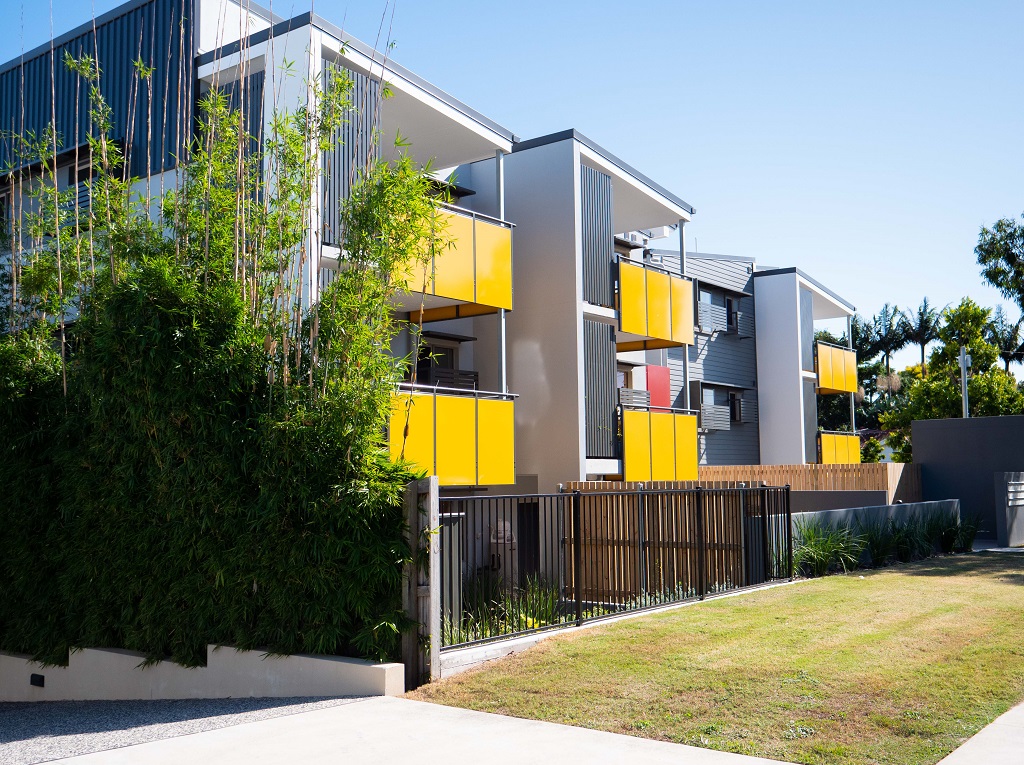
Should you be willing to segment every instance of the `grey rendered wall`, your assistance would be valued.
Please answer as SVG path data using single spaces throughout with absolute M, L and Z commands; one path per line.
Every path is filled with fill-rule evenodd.
M 804 491 L 792 490 L 791 495 L 791 505 L 793 513 L 809 513 L 884 505 L 888 498 L 887 491 Z
M 913 461 L 921 466 L 923 498 L 927 500 L 960 498 L 962 513 L 979 517 L 979 538 L 995 540 L 997 533 L 994 482 L 994 473 L 1024 471 L 1024 416 L 1006 416 L 918 421 L 912 423 Z
M 1024 546 L 1024 496 L 1024 473 L 1013 472 L 1011 473 L 995 473 L 994 478 L 994 488 L 997 534 L 997 540 L 1000 545 L 1014 547 Z
M 960 517 L 960 504 L 958 500 L 953 499 L 940 501 L 858 507 L 810 512 L 798 511 L 793 502 L 793 526 L 795 535 L 799 525 L 810 523 L 827 523 L 833 527 L 890 520 L 903 521 L 912 516 L 927 518 L 937 514 L 947 517 Z M 798 493 L 792 492 L 794 496 Z
M 682 407 L 684 399 L 683 353 L 689 353 L 690 379 L 743 387 L 743 398 L 757 403 L 757 364 L 755 339 L 719 332 L 712 335 L 697 334 L 693 347 L 668 349 L 667 362 L 670 372 L 670 390 L 675 406 Z M 729 431 L 715 431 L 699 436 L 699 463 L 709 465 L 738 465 L 759 464 L 760 458 L 758 426 L 756 422 L 733 423 Z M 724 305 L 726 294 L 716 288 L 726 288 L 734 291 L 752 292 L 753 284 L 749 261 L 703 258 L 691 252 L 687 259 L 687 274 L 712 291 L 712 303 Z M 752 297 L 739 297 L 739 311 L 747 316 L 754 316 L 754 301 Z M 678 261 L 667 256 L 663 258 L 666 266 L 675 266 Z

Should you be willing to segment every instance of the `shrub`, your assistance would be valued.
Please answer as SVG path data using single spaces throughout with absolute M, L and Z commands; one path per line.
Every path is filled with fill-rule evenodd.
M 959 553 L 970 552 L 973 550 L 973 546 L 980 522 L 976 515 L 970 515 L 965 518 L 962 515 L 958 526 L 954 546 L 954 551 Z
M 931 556 L 933 549 L 933 544 L 929 535 L 927 523 L 916 515 L 911 515 L 900 521 L 894 518 L 890 520 L 890 525 L 896 557 L 900 562 L 908 562 Z
M 864 544 L 864 540 L 853 532 L 849 526 L 833 526 L 827 523 L 798 521 L 794 559 L 795 568 L 810 577 L 823 576 L 831 571 L 839 569 L 846 572 L 857 567 Z
M 864 542 L 864 547 L 870 559 L 870 566 L 875 567 L 885 566 L 895 553 L 895 544 L 890 524 L 887 520 L 876 519 L 868 521 L 858 521 L 858 530 Z

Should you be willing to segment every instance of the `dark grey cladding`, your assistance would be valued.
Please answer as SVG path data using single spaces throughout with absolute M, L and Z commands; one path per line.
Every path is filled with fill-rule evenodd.
M 0 134 L 0 167 L 9 168 L 15 160 L 10 135 L 40 134 L 54 120 L 64 151 L 86 144 L 89 128 L 88 85 L 64 65 L 65 52 L 77 58 L 88 54 L 98 59 L 101 71 L 101 90 L 112 111 L 112 138 L 120 144 L 128 156 L 131 175 L 142 176 L 172 168 L 191 134 L 195 76 L 193 41 L 194 0 L 151 0 L 126 4 L 95 21 L 77 29 L 47 45 L 0 67 Z M 137 60 L 154 69 L 149 80 L 140 80 L 132 63 Z
M 614 245 L 612 226 L 612 185 L 610 176 L 581 164 L 581 204 L 583 288 L 583 300 L 592 304 L 610 307 L 614 306 L 614 294 L 612 272 Z
M 591 458 L 618 458 L 616 404 L 616 352 L 614 327 L 584 318 L 584 383 L 586 438 L 586 457 Z

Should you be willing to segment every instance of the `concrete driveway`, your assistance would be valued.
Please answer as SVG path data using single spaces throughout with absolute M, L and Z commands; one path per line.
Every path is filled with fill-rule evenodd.
M 778 765 L 777 761 L 756 758 L 537 721 L 530 721 L 397 698 L 379 697 L 187 735 L 58 760 L 63 765 L 181 765 L 185 763 L 226 765 L 372 763 L 415 762 L 421 765 L 450 765 L 457 762 L 515 763 L 562 761 L 585 763 L 671 763 L 681 765 Z

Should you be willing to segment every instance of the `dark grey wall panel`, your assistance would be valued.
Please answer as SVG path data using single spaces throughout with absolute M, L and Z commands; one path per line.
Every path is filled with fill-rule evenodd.
M 195 76 L 192 26 L 194 0 L 153 0 L 125 5 L 122 13 L 114 12 L 95 28 L 59 40 L 52 55 L 49 50 L 0 67 L 0 131 L 17 134 L 40 133 L 54 120 L 65 150 L 86 144 L 89 129 L 88 86 L 63 65 L 65 52 L 77 58 L 87 54 L 98 59 L 101 70 L 101 90 L 112 111 L 112 137 L 126 148 L 131 175 L 142 176 L 174 167 L 184 145 L 191 134 Z M 155 69 L 149 81 L 140 81 L 131 63 L 138 58 Z M 0 138 L 0 165 L 7 167 L 14 160 L 11 142 Z M 147 114 L 151 104 L 152 135 L 148 133 Z M 54 118 L 52 91 L 56 94 L 56 114 Z
M 323 198 L 323 243 L 335 245 L 340 242 L 340 208 L 358 177 L 370 162 L 380 157 L 380 145 L 373 135 L 373 117 L 380 94 L 380 83 L 366 76 L 349 70 L 341 70 L 352 79 L 351 99 L 353 107 L 348 120 L 336 131 L 334 147 L 325 153 L 322 160 L 325 183 Z M 325 63 L 326 88 L 339 71 L 337 64 Z
M 612 262 L 614 255 L 614 232 L 612 228 L 612 189 L 610 176 L 581 164 L 581 178 L 583 286 L 583 300 L 596 305 L 611 307 L 615 304 L 612 275 Z
M 751 263 L 744 261 L 704 258 L 690 253 L 687 258 L 687 275 L 703 283 L 718 287 L 740 292 L 753 292 L 753 277 L 751 273 Z
M 801 368 L 805 371 L 811 372 L 815 371 L 814 354 L 813 294 L 808 290 L 800 287 L 799 294 L 799 315 L 801 339 Z
M 913 461 L 921 466 L 923 500 L 960 499 L 963 516 L 977 516 L 980 520 L 979 538 L 996 539 L 994 477 L 996 473 L 1024 471 L 1024 415 L 919 421 L 912 423 Z
M 591 458 L 614 458 L 618 456 L 616 411 L 616 352 L 613 326 L 584 319 L 584 382 L 586 429 L 586 457 Z

